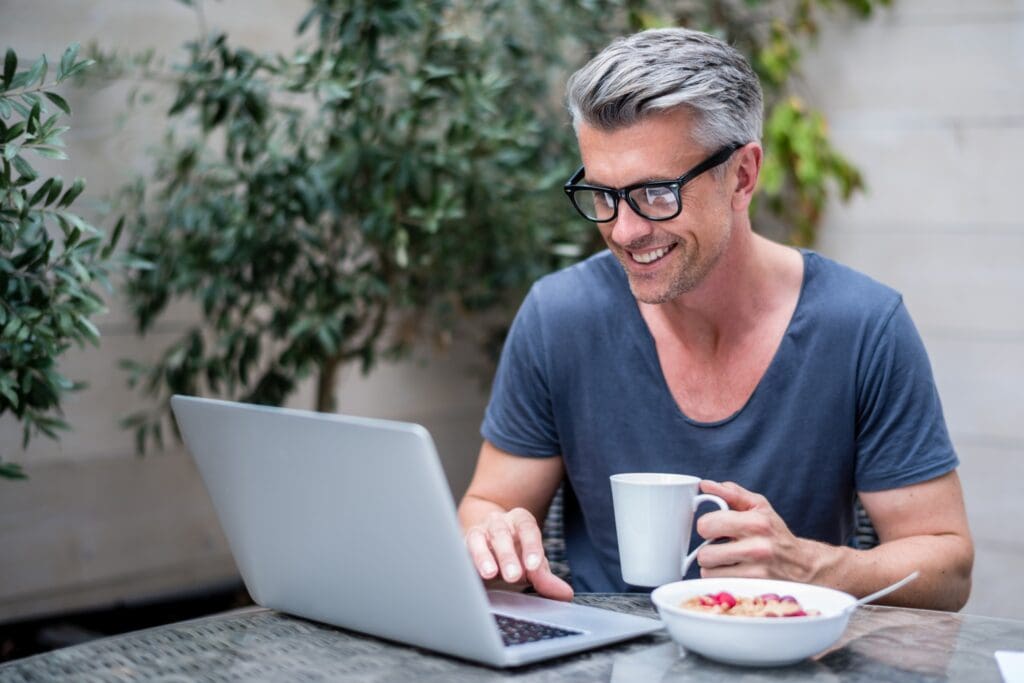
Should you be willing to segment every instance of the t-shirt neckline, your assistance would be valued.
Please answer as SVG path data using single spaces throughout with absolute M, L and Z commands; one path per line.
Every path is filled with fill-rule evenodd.
M 731 422 L 745 412 L 761 392 L 761 388 L 775 371 L 780 362 L 779 358 L 783 355 L 785 346 L 790 343 L 792 335 L 802 319 L 808 282 L 811 278 L 811 257 L 813 253 L 810 249 L 796 248 L 802 257 L 803 263 L 802 279 L 797 301 L 785 331 L 767 367 L 744 404 L 733 413 L 719 420 L 711 421 L 699 421 L 686 414 L 681 408 L 672 394 L 658 359 L 655 341 L 630 290 L 626 274 L 616 259 L 615 263 L 624 286 L 624 291 L 630 302 L 629 308 L 633 325 L 638 325 L 641 332 L 639 336 L 642 353 L 650 369 L 658 379 L 663 400 L 667 400 L 678 418 L 696 427 L 711 428 L 722 426 Z

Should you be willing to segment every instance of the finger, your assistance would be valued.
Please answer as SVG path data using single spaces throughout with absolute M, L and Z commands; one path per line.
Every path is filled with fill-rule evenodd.
M 501 516 L 489 521 L 487 529 L 488 541 L 495 555 L 503 579 L 511 583 L 519 582 L 523 575 L 523 571 L 516 550 L 516 544 L 512 530 L 505 517 Z
M 741 538 L 757 536 L 763 536 L 771 534 L 771 524 L 767 513 L 757 510 L 737 511 L 733 510 L 712 511 L 703 515 L 698 520 L 696 526 L 697 533 L 702 537 L 707 539 L 730 538 Z
M 755 565 L 763 567 L 770 565 L 774 558 L 773 544 L 765 537 L 753 537 L 717 544 L 710 544 L 701 548 L 696 558 L 702 568 L 711 569 L 723 567 L 734 567 L 742 565 Z
M 701 578 L 725 578 L 729 577 L 752 578 L 760 579 L 773 578 L 766 567 L 762 565 L 746 564 L 740 564 L 736 565 L 730 565 L 712 568 L 702 568 L 700 574 Z
M 540 568 L 545 557 L 542 534 L 535 518 L 526 510 L 520 508 L 509 511 L 508 518 L 513 527 L 515 536 L 518 541 L 523 565 L 528 572 Z
M 767 503 L 766 499 L 759 494 L 752 492 L 733 482 L 717 482 L 710 480 L 701 480 L 701 488 L 703 492 L 718 496 L 724 499 L 731 509 L 740 511 L 754 509 Z
M 545 558 L 538 569 L 528 572 L 528 578 L 539 595 L 556 600 L 569 601 L 573 598 L 574 592 L 571 586 L 562 579 L 551 572 L 549 562 Z
M 492 579 L 497 575 L 498 565 L 488 544 L 485 531 L 477 527 L 473 527 L 466 533 L 466 543 L 474 564 L 483 579 Z

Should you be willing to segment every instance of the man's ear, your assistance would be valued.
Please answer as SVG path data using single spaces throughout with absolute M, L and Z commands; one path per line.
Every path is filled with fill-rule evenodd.
M 732 208 L 736 211 L 745 211 L 749 208 L 757 183 L 763 159 L 763 149 L 759 143 L 753 142 L 736 151 L 737 158 L 735 183 L 732 195 Z

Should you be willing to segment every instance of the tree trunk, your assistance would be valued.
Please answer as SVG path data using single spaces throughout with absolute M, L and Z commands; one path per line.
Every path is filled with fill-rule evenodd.
M 318 378 L 317 396 L 315 409 L 319 412 L 323 412 L 332 413 L 336 412 L 337 406 L 335 395 L 335 391 L 338 371 L 341 365 L 341 358 L 337 356 L 326 361 L 320 371 Z

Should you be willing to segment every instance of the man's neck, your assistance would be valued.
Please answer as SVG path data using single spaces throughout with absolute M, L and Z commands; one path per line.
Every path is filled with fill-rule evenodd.
M 655 336 L 666 334 L 673 336 L 696 356 L 712 358 L 756 328 L 765 315 L 799 284 L 800 273 L 793 273 L 793 251 L 751 232 L 749 223 L 733 230 L 729 243 L 716 264 L 697 288 L 663 304 L 657 305 L 640 303 L 641 312 Z

